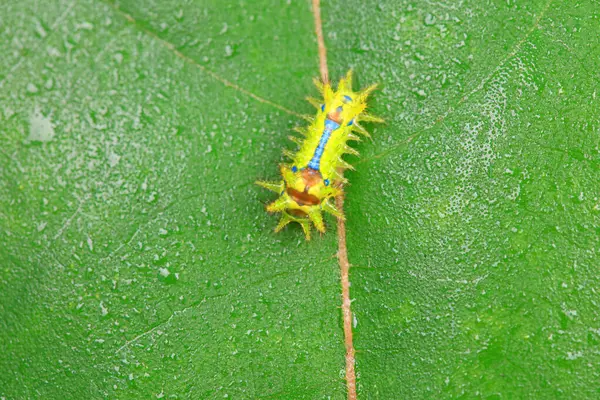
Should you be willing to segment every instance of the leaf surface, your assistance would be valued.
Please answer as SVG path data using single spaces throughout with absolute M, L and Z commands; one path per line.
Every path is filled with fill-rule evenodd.
M 355 172 L 348 174 L 347 223 L 355 328 L 359 397 L 388 399 L 419 398 L 591 398 L 598 397 L 598 284 L 600 143 L 596 78 L 592 72 L 598 68 L 598 23 L 592 2 L 533 1 L 525 3 L 485 1 L 437 2 L 379 2 L 377 7 L 358 1 L 347 3 L 348 13 L 335 12 L 334 5 L 324 8 L 329 36 L 329 59 L 338 74 L 350 64 L 362 72 L 365 82 L 383 82 L 373 112 L 386 118 L 389 126 L 375 129 L 375 144 L 362 146 L 363 156 Z
M 171 7 L 170 3 L 113 5 L 100 2 L 54 2 L 45 6 L 27 1 L 3 6 L 3 39 L 1 129 L 1 273 L 0 395 L 12 398 L 343 398 L 345 387 L 339 373 L 343 368 L 344 350 L 338 310 L 339 277 L 334 234 L 307 244 L 296 229 L 275 235 L 275 220 L 263 210 L 269 196 L 252 183 L 258 178 L 274 178 L 285 138 L 299 119 L 222 83 L 202 69 L 209 69 L 280 105 L 307 112 L 312 108 L 302 99 L 311 85 L 312 73 L 301 71 L 314 61 L 310 10 L 305 3 L 266 8 L 266 2 L 225 6 L 220 2 Z M 292 42 L 291 37 L 308 37 L 306 42 Z M 258 39 L 260 32 L 272 40 Z M 278 35 L 285 47 L 273 40 Z
M 171 2 L 23 1 L 0 5 L 0 217 L 0 396 L 11 398 L 200 398 L 345 399 L 344 352 L 334 220 L 328 220 L 329 233 L 306 243 L 297 225 L 275 235 L 276 218 L 263 211 L 271 194 L 251 184 L 257 179 L 274 179 L 291 129 L 304 123 L 294 113 L 312 113 L 303 97 L 316 95 L 310 79 L 318 73 L 312 16 L 308 2 L 222 1 Z M 598 287 L 600 145 L 596 77 L 600 56 L 596 3 L 551 1 L 369 2 L 350 0 L 324 2 L 322 12 L 332 79 L 353 67 L 360 86 L 380 82 L 371 110 L 387 123 L 369 127 L 375 140 L 358 144 L 357 171 L 347 173 L 346 224 L 350 259 L 359 398 L 597 398 L 599 334 Z

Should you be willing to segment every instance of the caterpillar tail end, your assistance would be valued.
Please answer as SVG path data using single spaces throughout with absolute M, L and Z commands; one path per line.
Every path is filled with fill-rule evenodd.
M 278 224 L 274 230 L 277 234 L 279 232 L 286 226 L 291 222 L 295 222 L 299 223 L 305 235 L 306 240 L 309 241 L 311 238 L 311 229 L 309 220 L 306 218 L 300 217 L 302 218 L 297 218 L 287 213 L 287 212 L 283 211 L 282 216 Z

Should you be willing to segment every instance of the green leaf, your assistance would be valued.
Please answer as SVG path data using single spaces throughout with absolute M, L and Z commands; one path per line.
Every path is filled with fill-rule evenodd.
M 335 234 L 307 243 L 298 228 L 274 234 L 275 219 L 263 210 L 270 196 L 252 183 L 258 178 L 275 178 L 282 145 L 299 119 L 222 83 L 204 69 L 220 74 L 255 94 L 288 108 L 308 112 L 313 108 L 302 99 L 312 86 L 314 55 L 312 16 L 306 3 L 265 8 L 265 4 L 224 4 L 142 6 L 124 3 L 117 7 L 100 2 L 54 2 L 43 7 L 34 1 L 2 5 L 3 25 L 2 62 L 0 217 L 1 271 L 0 395 L 9 398 L 79 399 L 98 398 L 343 398 L 345 394 L 343 334 L 339 322 L 339 286 Z
M 0 396 L 8 398 L 126 398 L 345 399 L 344 349 L 335 222 L 329 219 L 327 234 L 306 243 L 298 225 L 274 234 L 277 218 L 263 211 L 272 194 L 252 184 L 256 179 L 274 179 L 292 127 L 305 123 L 295 115 L 313 111 L 303 98 L 316 95 L 310 79 L 319 72 L 314 27 L 309 2 L 223 1 L 174 2 L 22 1 L 0 6 L 0 227 Z M 597 302 L 600 223 L 600 148 L 596 76 L 600 61 L 596 5 L 591 1 L 398 2 L 323 2 L 324 30 L 332 79 L 353 67 L 359 84 L 382 83 L 371 107 L 387 124 L 370 127 L 374 140 L 361 142 L 355 172 L 349 172 L 345 212 L 351 273 L 359 398 L 597 398 L 600 330 Z
M 387 118 L 388 126 L 374 129 L 375 144 L 362 146 L 363 158 L 348 177 L 352 184 L 347 195 L 348 235 L 357 358 L 359 397 L 389 399 L 430 398 L 597 398 L 600 392 L 598 381 L 599 354 L 598 267 L 600 199 L 600 146 L 596 71 L 599 64 L 597 6 L 589 2 L 424 2 L 414 3 L 379 2 L 379 8 L 357 1 L 346 4 L 351 13 L 341 13 L 332 5 L 322 11 L 327 16 L 324 30 L 330 34 L 329 60 L 337 76 L 349 65 L 362 72 L 364 82 L 381 81 L 384 87 L 377 97 L 374 112 Z

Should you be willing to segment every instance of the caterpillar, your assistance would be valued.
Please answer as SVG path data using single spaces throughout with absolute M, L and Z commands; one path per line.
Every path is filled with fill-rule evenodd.
M 360 137 L 354 133 L 370 138 L 369 134 L 359 122 L 383 122 L 382 119 L 365 112 L 367 97 L 378 85 L 372 85 L 359 92 L 352 92 L 352 69 L 339 82 L 336 90 L 327 82 L 314 79 L 315 85 L 323 98 L 323 101 L 310 97 L 306 99 L 318 109 L 315 117 L 305 117 L 312 123 L 307 127 L 294 128 L 302 137 L 290 136 L 291 140 L 299 145 L 296 153 L 284 149 L 284 153 L 292 162 L 279 165 L 282 180 L 278 182 L 256 181 L 257 185 L 279 194 L 279 198 L 266 206 L 266 210 L 271 213 L 283 213 L 274 232 L 278 232 L 291 222 L 296 222 L 300 224 L 307 240 L 311 237 L 311 222 L 319 232 L 324 233 L 326 229 L 322 212 L 326 212 L 338 218 L 344 218 L 343 214 L 331 203 L 331 199 L 341 194 L 341 185 L 348 182 L 343 176 L 343 170 L 355 168 L 341 158 L 345 154 L 359 155 L 357 151 L 348 145 L 348 141 L 360 141 Z

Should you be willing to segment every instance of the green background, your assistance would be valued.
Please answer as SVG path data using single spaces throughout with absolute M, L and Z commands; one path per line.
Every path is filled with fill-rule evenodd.
M 310 79 L 318 74 L 317 49 L 309 1 L 38 1 L 26 0 L 0 4 L 0 396 L 10 399 L 192 398 L 275 399 L 345 399 L 344 354 L 335 221 L 328 220 L 329 233 L 306 243 L 298 225 L 273 234 L 276 218 L 263 211 L 272 196 L 251 183 L 257 179 L 275 179 L 282 148 L 294 148 L 286 138 L 303 120 L 217 81 L 206 69 L 269 101 L 300 113 L 313 113 L 304 96 L 316 94 Z M 600 394 L 599 254 L 600 250 L 600 142 L 597 87 L 600 53 L 598 4 L 591 1 L 376 1 L 323 1 L 322 9 L 330 75 L 336 79 L 352 66 L 360 86 L 380 82 L 371 109 L 388 123 L 370 128 L 375 140 L 360 143 L 361 159 L 352 159 L 358 170 L 349 174 L 346 208 L 359 399 L 485 398 L 597 398 Z

